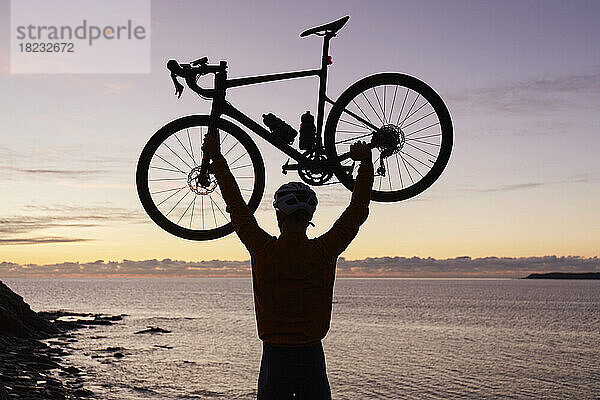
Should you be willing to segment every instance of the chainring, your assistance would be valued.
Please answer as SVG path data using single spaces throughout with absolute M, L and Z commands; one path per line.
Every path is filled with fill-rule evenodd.
M 313 186 L 319 186 L 324 184 L 331 179 L 333 175 L 333 171 L 327 171 L 316 168 L 311 169 L 307 168 L 299 168 L 298 173 L 301 179 L 306 183 Z M 310 150 L 306 152 L 305 151 L 304 156 L 310 160 L 319 162 L 322 161 L 326 161 L 325 155 L 318 153 L 313 150 Z

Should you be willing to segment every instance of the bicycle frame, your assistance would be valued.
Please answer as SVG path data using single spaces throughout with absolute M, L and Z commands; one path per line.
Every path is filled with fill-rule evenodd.
M 194 82 L 187 81 L 189 87 L 197 93 L 205 97 L 212 97 L 213 101 L 210 115 L 211 121 L 208 134 L 217 135 L 215 121 L 223 115 L 229 116 L 243 125 L 306 168 L 312 168 L 318 165 L 323 168 L 332 167 L 337 164 L 331 160 L 315 161 L 310 159 L 269 131 L 229 103 L 225 99 L 226 90 L 231 88 L 263 83 L 313 76 L 319 76 L 319 85 L 316 128 L 318 148 L 322 149 L 322 138 L 325 108 L 325 102 L 333 105 L 334 101 L 329 98 L 326 93 L 327 69 L 331 62 L 329 54 L 329 41 L 336 35 L 328 32 L 325 36 L 322 51 L 321 68 L 282 73 L 227 79 L 226 62 L 222 60 L 215 74 L 215 85 L 213 90 L 202 89 Z M 349 111 L 345 111 L 354 117 L 376 130 L 377 128 L 368 121 Z M 349 158 L 349 152 L 338 156 L 338 162 Z M 295 169 L 299 166 L 287 166 L 289 170 Z

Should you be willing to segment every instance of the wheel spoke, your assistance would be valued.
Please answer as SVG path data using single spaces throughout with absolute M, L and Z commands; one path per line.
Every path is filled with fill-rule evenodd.
M 389 119 L 391 122 L 392 118 L 393 112 L 396 96 L 398 88 L 398 84 L 397 86 L 396 84 L 393 97 L 392 104 L 390 108 L 390 114 Z
M 409 88 L 407 88 L 405 95 L 400 112 L 398 115 L 397 121 L 395 125 L 399 126 L 399 121 L 401 117 L 408 95 L 409 91 Z
M 179 178 L 168 178 L 152 179 L 147 180 L 150 182 L 167 181 L 188 180 L 187 179 L 187 177 L 183 177 Z
M 368 128 L 368 126 L 364 125 L 365 124 L 361 125 L 348 121 L 344 120 L 340 118 L 340 122 L 342 122 L 361 128 Z
M 220 143 L 221 147 L 222 145 L 226 139 L 228 135 L 228 133 L 226 132 Z
M 169 192 L 171 191 L 180 190 L 186 187 L 187 186 L 185 186 L 178 188 L 174 188 L 170 189 L 162 190 L 155 192 L 151 192 L 152 195 L 157 194 Z
M 188 206 L 184 211 L 177 222 L 178 225 L 181 220 L 182 220 L 184 216 L 190 208 L 194 202 L 196 197 L 195 195 L 193 198 L 193 199 Z
M 405 136 L 406 140 L 421 139 L 433 137 L 441 136 L 441 133 L 427 136 L 424 136 L 413 138 L 408 139 L 408 137 L 412 136 L 413 134 L 419 132 L 417 131 L 416 131 L 410 134 L 406 135 Z M 437 123 L 430 126 L 429 127 L 439 124 Z
M 231 166 L 232 165 L 239 160 L 248 153 L 242 153 L 241 155 L 229 164 Z M 231 171 L 231 168 L 230 169 Z
M 192 159 L 194 161 L 194 165 L 197 166 L 197 164 L 194 157 L 193 147 L 191 142 L 191 138 L 189 133 L 189 129 L 186 129 L 186 131 L 190 148 Z
M 382 123 L 385 124 L 387 124 L 387 121 L 386 121 L 384 108 L 383 108 L 376 91 L 374 87 L 372 89 L 375 95 L 377 101 L 381 110 L 383 115 L 382 114 L 383 119 Z
M 426 129 L 428 129 L 432 127 L 440 124 L 439 121 L 434 124 L 429 125 L 424 128 L 419 129 L 406 135 L 406 137 L 408 137 L 425 130 Z M 440 134 L 441 136 L 441 133 Z
M 234 170 L 244 168 L 253 166 L 251 165 L 253 164 L 248 164 L 246 165 L 238 166 L 231 168 L 230 169 L 230 170 Z
M 190 192 L 186 192 L 182 198 L 170 209 L 171 210 L 164 215 L 168 217 L 168 216 L 181 202 Z
M 213 203 L 214 203 L 211 196 L 209 194 L 210 205 L 211 203 L 211 208 L 215 225 L 216 228 L 218 225 L 217 223 L 215 211 Z
M 157 157 L 174 168 L 178 171 L 184 174 L 186 174 L 186 173 L 168 161 L 164 159 L 164 158 L 157 154 L 154 155 Z
M 440 144 L 432 143 L 416 139 L 410 139 L 411 141 L 415 141 L 421 143 L 431 145 L 438 147 L 442 147 L 441 146 Z
M 236 141 L 236 142 L 227 152 L 223 154 L 223 158 L 224 157 L 232 151 L 233 149 L 234 148 L 240 143 Z
M 202 229 L 205 229 L 204 209 L 203 202 L 204 196 L 201 196 L 201 213 Z
M 164 145 L 178 158 L 189 168 L 190 168 L 190 170 L 194 168 L 192 167 L 185 161 L 175 152 L 171 149 L 171 147 L 167 145 L 167 144 L 163 142 Z
M 181 188 L 174 193 L 170 195 L 166 198 L 161 201 L 160 203 L 156 204 L 156 206 L 157 208 L 165 202 L 174 196 L 178 193 L 183 189 L 185 188 L 185 186 Z
M 387 121 L 386 110 L 386 103 L 387 89 L 387 85 L 384 85 L 383 103 L 383 115 L 384 121 Z
M 223 212 L 216 202 L 209 196 L 210 201 L 214 203 L 214 204 L 217 208 L 221 214 L 225 219 L 225 220 L 229 221 L 229 220 L 225 214 Z M 217 193 L 222 199 L 222 195 L 217 191 L 214 192 Z
M 410 170 L 408 169 L 406 161 L 402 156 L 400 153 L 400 158 L 401 158 L 406 171 L 407 171 L 408 174 L 412 184 L 414 184 L 414 181 L 411 174 L 410 175 Z
M 404 152 L 403 154 L 409 157 L 425 166 L 425 167 L 430 168 L 430 166 L 424 163 L 420 160 L 416 158 L 408 153 Z M 411 164 L 409 160 L 406 160 L 409 165 L 418 173 L 423 177 L 424 175 L 416 168 Z
M 438 156 L 433 154 L 432 154 L 420 148 L 409 143 L 405 143 L 408 145 L 418 150 L 431 156 L 432 157 L 436 158 Z
M 380 121 L 383 125 L 384 124 L 383 120 L 381 118 L 375 110 L 373 106 L 369 100 L 366 96 L 364 92 L 363 91 L 362 95 L 365 99 L 374 113 Z
M 372 136 L 372 133 L 370 133 L 362 135 L 347 139 L 336 142 L 334 143 L 337 144 L 344 143 L 357 140 L 358 139 L 363 138 L 368 136 Z
M 424 116 L 423 116 L 407 125 L 402 128 L 405 128 L 416 123 L 417 122 L 435 113 L 435 111 L 433 111 L 428 114 Z
M 392 190 L 391 175 L 389 168 L 388 162 L 388 158 L 385 158 L 385 163 L 387 172 L 390 191 Z
M 379 129 L 367 119 L 364 119 L 358 115 L 351 111 L 346 108 L 341 112 L 344 112 L 363 124 L 366 127 L 364 128 L 376 130 Z M 358 107 L 362 114 L 362 109 L 353 101 L 354 104 Z
M 360 133 L 358 134 L 365 132 L 363 131 L 359 131 L 343 130 L 337 130 L 337 132 L 342 133 Z M 371 134 L 370 132 L 369 134 Z
M 395 154 L 396 164 L 397 162 L 398 173 L 400 180 L 401 188 L 404 188 L 402 177 L 401 170 L 397 154 Z
M 402 127 L 402 126 L 406 120 L 411 114 L 411 112 L 419 97 L 420 97 L 420 93 L 419 95 L 418 93 L 413 102 L 407 113 L 407 115 L 402 121 L 399 126 Z
M 189 229 L 192 229 L 193 219 L 195 207 L 195 201 L 197 196 L 194 196 L 192 208 L 190 219 Z
M 366 119 L 369 122 L 370 126 L 375 126 L 368 117 L 362 109 L 355 101 L 356 100 L 352 100 L 353 104 L 354 103 L 361 113 Z M 352 115 L 351 113 L 350 115 Z
M 193 157 L 184 145 L 180 139 L 179 139 L 177 134 L 174 134 L 175 137 L 181 146 L 187 154 L 192 160 L 194 164 L 195 167 L 196 165 L 195 161 Z
M 150 168 L 155 169 L 167 171 L 172 172 L 181 173 L 185 174 L 185 172 L 178 170 L 171 169 L 159 167 L 154 166 L 150 165 Z

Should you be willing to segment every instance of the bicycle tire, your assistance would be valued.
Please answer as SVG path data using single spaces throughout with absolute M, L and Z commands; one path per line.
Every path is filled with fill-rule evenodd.
M 374 183 L 371 197 L 373 201 L 386 202 L 401 201 L 418 195 L 431 186 L 441 175 L 449 160 L 453 144 L 453 130 L 451 116 L 441 97 L 428 85 L 415 77 L 398 73 L 382 73 L 366 77 L 356 82 L 343 92 L 333 106 L 328 117 L 325 129 L 325 148 L 329 158 L 337 161 L 339 155 L 349 150 L 349 145 L 358 140 L 371 139 L 376 131 L 397 136 L 402 145 L 396 145 L 394 156 L 397 165 L 387 161 L 392 156 L 386 156 L 388 189 L 384 183 L 385 177 L 381 176 Z M 339 162 L 334 172 L 339 181 L 351 191 L 354 184 L 355 166 L 349 174 L 351 159 Z M 374 150 L 374 164 L 377 171 L 377 152 L 381 156 L 381 148 Z M 392 182 L 392 172 L 396 173 L 396 181 L 400 183 L 396 189 Z M 397 113 L 394 109 L 396 102 L 402 105 Z M 423 162 L 418 156 L 427 158 Z M 389 117 L 387 108 L 390 104 Z
M 208 131 L 209 115 L 190 115 L 175 120 L 160 128 L 149 140 L 142 151 L 137 165 L 136 176 L 137 192 L 143 207 L 148 215 L 159 227 L 173 235 L 190 240 L 211 240 L 226 236 L 234 231 L 226 210 L 226 205 L 220 194 L 214 175 L 211 174 L 211 184 L 205 189 L 194 182 L 202 156 L 201 148 L 203 136 Z M 250 137 L 238 126 L 227 120 L 219 119 L 218 124 L 220 134 L 222 153 L 228 162 L 230 169 L 236 178 L 236 173 L 251 174 L 253 179 L 251 186 L 241 181 L 248 176 L 237 176 L 237 181 L 245 201 L 253 212 L 258 208 L 265 189 L 265 170 L 262 157 L 257 147 Z M 201 204 L 202 216 L 194 220 L 194 213 L 197 199 Z M 187 200 L 178 210 L 179 204 L 191 193 L 191 203 Z M 209 213 L 205 219 L 205 199 Z M 215 222 L 209 226 L 206 222 L 212 218 Z

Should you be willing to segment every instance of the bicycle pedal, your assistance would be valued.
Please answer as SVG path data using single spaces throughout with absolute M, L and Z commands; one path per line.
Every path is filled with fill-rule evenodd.
M 282 173 L 285 175 L 287 175 L 287 171 L 292 170 L 298 170 L 298 164 L 290 164 L 290 160 L 288 159 L 284 165 L 282 167 Z

